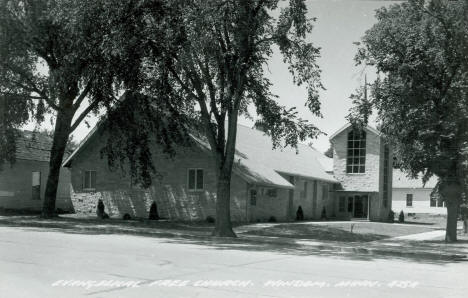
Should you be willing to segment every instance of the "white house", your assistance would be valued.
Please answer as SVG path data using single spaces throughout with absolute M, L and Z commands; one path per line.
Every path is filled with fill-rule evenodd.
M 437 198 L 431 196 L 432 191 L 437 183 L 437 178 L 434 176 L 423 185 L 422 178 L 412 179 L 407 177 L 407 174 L 395 168 L 393 171 L 392 205 L 393 205 L 392 209 L 398 213 L 402 210 L 405 214 L 412 213 L 446 214 L 445 203 L 437 201 Z

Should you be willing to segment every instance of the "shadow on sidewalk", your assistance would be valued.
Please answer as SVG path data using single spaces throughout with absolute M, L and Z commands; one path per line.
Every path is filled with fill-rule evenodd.
M 16 216 L 14 217 L 0 217 L 0 226 L 20 228 L 40 232 L 57 232 L 71 234 L 96 235 L 128 235 L 144 237 L 158 238 L 167 243 L 179 243 L 205 246 L 215 249 L 226 250 L 265 251 L 283 254 L 292 254 L 302 256 L 324 256 L 355 260 L 372 261 L 378 259 L 399 259 L 411 262 L 438 264 L 442 265 L 449 263 L 467 261 L 466 257 L 468 253 L 468 239 L 464 239 L 454 244 L 446 244 L 442 241 L 402 241 L 398 243 L 381 241 L 368 242 L 356 241 L 341 241 L 337 239 L 327 241 L 310 238 L 306 239 L 291 237 L 273 237 L 240 233 L 238 238 L 224 238 L 210 237 L 213 224 L 203 223 L 185 223 L 144 221 L 104 220 L 92 219 L 88 220 L 69 218 L 59 218 L 51 220 L 40 219 L 36 217 Z M 375 238 L 375 235 L 363 236 L 363 241 Z

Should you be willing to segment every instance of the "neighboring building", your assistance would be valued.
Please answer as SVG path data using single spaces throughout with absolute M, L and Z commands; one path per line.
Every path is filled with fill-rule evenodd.
M 49 169 L 50 150 L 52 142 L 50 137 L 42 133 L 27 131 L 23 131 L 17 141 L 16 162 L 10 166 L 7 162 L 0 171 L 0 209 L 9 209 L 39 211 L 42 209 L 42 203 L 44 198 L 45 186 Z M 56 207 L 66 211 L 72 211 L 73 209 L 70 198 L 70 174 L 68 169 L 62 169 L 60 175 L 57 196 Z
M 207 143 L 195 138 L 195 145 L 189 148 L 178 148 L 175 156 L 172 160 L 162 153 L 160 148 L 155 145 L 152 149 L 153 160 L 161 178 L 154 178 L 151 187 L 146 189 L 133 185 L 129 175 L 125 176 L 119 171 L 111 171 L 108 167 L 106 158 L 100 159 L 100 150 L 106 135 L 95 127 L 70 157 L 64 162 L 64 166 L 70 169 L 72 185 L 72 200 L 76 212 L 82 214 L 95 215 L 98 200 L 101 199 L 106 207 L 106 212 L 112 217 L 121 217 L 126 213 L 133 217 L 147 218 L 150 206 L 153 201 L 157 203 L 158 211 L 161 217 L 173 220 L 204 220 L 209 216 L 215 217 L 216 179 L 214 163 Z M 337 180 L 325 171 L 317 159 L 321 154 L 311 147 L 299 145 L 298 152 L 292 148 L 273 150 L 271 139 L 260 130 L 238 125 L 235 161 L 231 183 L 231 215 L 233 221 L 264 221 L 274 217 L 278 221 L 294 219 L 299 205 L 303 210 L 305 219 L 320 219 L 323 208 L 329 216 L 336 207 L 332 190 Z
M 337 218 L 360 218 L 379 221 L 386 221 L 392 206 L 392 153 L 390 148 L 385 142 L 379 131 L 368 126 L 361 132 L 353 130 L 351 124 L 347 124 L 330 137 L 333 149 L 333 175 L 340 183 L 334 192 L 336 204 L 335 211 Z
M 437 200 L 436 196 L 431 196 L 433 189 L 437 183 L 437 177 L 432 176 L 424 185 L 421 178 L 411 179 L 404 173 L 397 169 L 393 169 L 393 187 L 392 191 L 393 203 L 393 209 L 397 214 L 402 210 L 405 214 L 412 213 L 446 214 L 445 203 Z

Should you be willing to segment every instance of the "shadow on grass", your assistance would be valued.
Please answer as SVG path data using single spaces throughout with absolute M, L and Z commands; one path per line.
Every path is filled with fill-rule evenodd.
M 273 237 L 277 236 L 279 237 L 299 239 L 307 239 L 331 241 L 350 242 L 364 242 L 375 241 L 387 238 L 389 236 L 370 233 L 354 233 L 349 230 L 345 230 L 342 228 L 336 228 L 324 225 L 315 225 L 293 224 L 282 224 L 265 229 L 249 231 L 245 233 L 249 235 L 268 236 Z
M 17 216 L 13 217 L 0 217 L 0 226 L 22 228 L 39 232 L 57 232 L 71 234 L 98 235 L 127 235 L 156 238 L 167 243 L 198 245 L 215 249 L 225 250 L 264 251 L 290 255 L 309 256 L 314 255 L 355 260 L 372 261 L 376 259 L 399 259 L 413 262 L 437 264 L 441 264 L 466 261 L 467 248 L 464 244 L 468 241 L 451 245 L 440 241 L 410 242 L 398 243 L 397 247 L 391 243 L 387 245 L 378 241 L 371 241 L 386 238 L 381 235 L 346 235 L 348 232 L 328 227 L 319 231 L 315 237 L 299 233 L 295 235 L 281 235 L 281 237 L 264 236 L 247 232 L 240 234 L 238 238 L 219 238 L 210 236 L 214 224 L 202 223 L 191 223 L 169 222 L 109 220 L 88 220 L 69 218 L 59 218 L 51 220 L 41 219 L 36 216 Z M 311 242 L 311 240 L 319 240 L 328 233 L 327 241 Z M 331 238 L 330 233 L 338 233 Z
M 430 222 L 424 222 L 410 221 L 406 221 L 399 224 L 417 225 L 423 225 L 432 226 L 436 225 L 436 223 Z

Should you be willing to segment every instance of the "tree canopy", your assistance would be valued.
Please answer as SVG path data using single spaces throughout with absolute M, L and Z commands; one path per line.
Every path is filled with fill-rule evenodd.
M 313 114 L 321 117 L 318 93 L 321 88 L 319 68 L 316 63 L 320 50 L 307 40 L 307 35 L 311 32 L 313 19 L 308 19 L 305 1 L 299 0 L 281 1 L 275 0 L 240 1 L 214 0 L 188 0 L 166 1 L 147 0 L 134 2 L 130 5 L 118 5 L 111 14 L 116 23 L 132 18 L 131 26 L 115 30 L 109 41 L 109 47 L 116 50 L 109 53 L 121 61 L 136 61 L 138 66 L 132 66 L 129 73 L 122 73 L 121 79 L 125 82 L 125 86 L 153 98 L 154 102 L 190 119 L 210 145 L 215 162 L 218 181 L 216 235 L 232 235 L 229 211 L 229 189 L 235 149 L 238 116 L 253 117 L 249 113 L 249 106 L 255 107 L 256 114 L 261 118 L 275 146 L 296 146 L 299 141 L 316 137 L 320 131 L 312 124 L 298 117 L 295 108 L 289 108 L 279 105 L 274 94 L 270 91 L 271 83 L 266 74 L 267 64 L 274 51 L 280 52 L 289 66 L 293 81 L 298 85 L 306 85 L 308 93 L 306 105 Z M 134 52 L 135 43 L 139 45 Z
M 411 0 L 406 2 L 379 9 L 376 14 L 377 23 L 364 34 L 361 46 L 356 57 L 357 64 L 371 65 L 377 69 L 379 76 L 371 85 L 371 95 L 368 99 L 360 92 L 352 97 L 355 105 L 351 112 L 350 119 L 366 122 L 371 111 L 375 108 L 382 132 L 393 143 L 395 152 L 401 168 L 414 176 L 422 172 L 425 182 L 433 175 L 439 176 L 442 194 L 447 201 L 449 215 L 447 223 L 447 241 L 456 240 L 456 215 L 468 172 L 468 1 L 436 1 Z
M 10 117 L 2 117 L 1 146 L 7 146 L 5 142 L 13 138 L 11 131 L 30 120 L 41 123 L 47 113 L 52 115 L 55 124 L 49 175 L 47 181 L 43 215 L 48 217 L 53 216 L 55 209 L 55 199 L 59 174 L 63 156 L 70 133 L 82 122 L 89 113 L 98 111 L 99 107 L 110 106 L 115 97 L 114 73 L 111 68 L 113 64 L 108 61 L 102 49 L 102 43 L 110 28 L 103 16 L 103 1 L 43 0 L 0 0 L 0 94 L 2 105 L 2 114 Z M 10 149 L 8 155 L 7 160 L 12 160 Z

